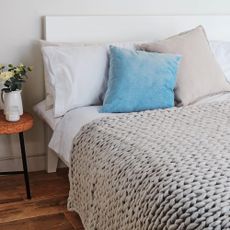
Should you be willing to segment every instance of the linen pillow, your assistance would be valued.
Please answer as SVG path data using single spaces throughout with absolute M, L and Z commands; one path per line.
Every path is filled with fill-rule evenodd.
M 111 46 L 110 49 L 110 65 L 108 86 L 102 108 L 101 108 L 100 112 L 135 112 L 145 110 L 170 107 L 174 106 L 174 94 L 173 90 L 175 85 L 177 69 L 178 68 L 181 57 L 177 55 L 167 54 L 150 53 L 142 51 L 134 51 Z
M 46 93 L 45 103 L 46 105 L 46 110 L 53 108 L 54 100 L 54 87 L 51 82 L 49 77 L 49 73 L 47 72 L 47 68 L 44 68 L 44 77 Z M 58 46 L 56 47 L 65 46 L 69 47 L 76 46 L 82 46 L 85 44 L 79 43 L 55 42 L 51 42 L 44 40 L 39 40 L 40 46 L 42 50 L 43 47 L 54 46 Z
M 208 42 L 206 36 L 205 32 L 202 26 L 200 26 L 192 30 L 176 35 L 165 40 L 154 43 L 144 44 L 138 46 L 139 49 L 152 52 L 171 53 L 178 54 L 182 54 L 182 59 L 180 67 L 178 74 L 176 86 L 175 91 L 176 100 L 183 105 L 187 105 L 205 96 L 215 94 L 224 91 L 230 91 L 230 85 L 226 81 L 223 72 L 217 62 L 211 50 Z
M 210 44 L 212 50 L 215 56 L 217 61 L 219 64 L 225 75 L 226 80 L 230 83 L 230 42 L 220 41 L 211 41 Z
M 49 73 L 50 82 L 54 88 L 54 113 L 55 117 L 63 116 L 67 111 L 76 107 L 94 105 L 100 104 L 100 96 L 105 90 L 105 78 L 108 66 L 107 51 L 106 47 L 102 46 L 85 46 L 80 47 L 43 47 L 42 49 L 44 62 L 46 71 Z

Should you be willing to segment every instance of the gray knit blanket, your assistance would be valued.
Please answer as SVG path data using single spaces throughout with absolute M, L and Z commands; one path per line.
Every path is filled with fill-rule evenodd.
M 68 208 L 79 213 L 86 230 L 132 230 L 136 229 L 147 230 L 163 229 L 174 230 L 186 229 L 191 230 L 210 229 L 230 229 L 230 102 L 205 104 L 172 109 L 149 111 L 102 118 L 84 126 L 80 133 L 75 137 L 74 142 L 69 176 L 70 182 L 70 190 L 68 202 Z

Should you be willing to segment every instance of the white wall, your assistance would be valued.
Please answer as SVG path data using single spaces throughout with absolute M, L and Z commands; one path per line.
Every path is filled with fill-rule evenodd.
M 137 15 L 164 15 L 187 14 L 230 14 L 230 1 L 228 0 L 143 0 L 0 0 L 1 11 L 0 16 L 0 63 L 12 63 L 16 64 L 22 62 L 28 65 L 33 65 L 34 69 L 32 76 L 25 86 L 23 93 L 24 107 L 26 111 L 32 111 L 32 106 L 44 97 L 44 88 L 42 66 L 41 58 L 38 46 L 36 40 L 42 38 L 42 16 L 49 15 L 120 15 L 126 15 L 130 14 Z M 45 165 L 45 160 L 44 155 L 45 151 L 44 138 L 44 130 L 43 123 L 36 118 L 34 129 L 26 133 L 26 142 L 29 156 L 29 163 L 30 169 L 35 170 L 44 169 Z M 0 136 L 0 170 L 10 170 L 20 168 L 20 162 L 18 156 L 19 148 L 17 140 L 17 136 Z

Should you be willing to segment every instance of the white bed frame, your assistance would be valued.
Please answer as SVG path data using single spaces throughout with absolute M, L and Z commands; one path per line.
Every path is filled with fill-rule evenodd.
M 190 29 L 199 25 L 203 25 L 210 40 L 217 40 L 230 41 L 230 16 L 224 16 L 45 16 L 45 40 L 53 42 L 68 42 L 91 43 L 122 41 L 148 41 L 162 39 L 177 33 Z M 58 164 L 58 155 L 48 148 L 47 157 L 47 172 L 55 172 Z M 47 146 L 52 132 L 47 126 Z

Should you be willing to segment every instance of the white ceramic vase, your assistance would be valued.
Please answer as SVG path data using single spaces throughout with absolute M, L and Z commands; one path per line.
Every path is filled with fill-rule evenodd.
M 20 115 L 24 114 L 23 113 L 23 110 L 21 94 L 21 90 L 16 90 L 18 91 L 14 91 L 5 93 L 3 92 L 2 98 L 4 106 L 4 113 L 6 117 L 7 120 L 12 121 L 16 121 L 20 119 Z

